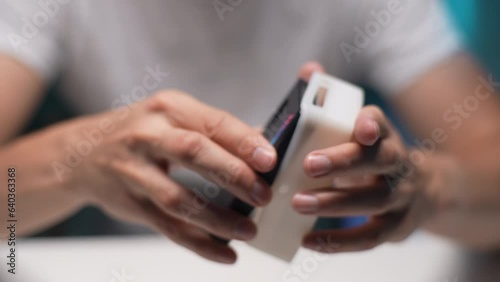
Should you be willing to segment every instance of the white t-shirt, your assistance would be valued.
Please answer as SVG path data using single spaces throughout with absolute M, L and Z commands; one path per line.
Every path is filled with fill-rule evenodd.
M 0 4 L 0 52 L 9 53 L 37 71 L 46 81 L 60 76 L 66 101 L 80 114 L 92 113 L 112 108 L 142 99 L 160 89 L 178 89 L 187 92 L 212 105 L 229 111 L 251 124 L 262 124 L 293 84 L 300 65 L 309 60 L 316 60 L 325 65 L 328 72 L 355 83 L 372 85 L 386 95 L 397 94 L 401 89 L 415 81 L 422 74 L 459 50 L 458 40 L 449 25 L 439 1 L 427 0 L 318 0 L 314 1 L 294 0 L 143 0 L 105 0 L 97 1 L 75 0 L 2 0 Z

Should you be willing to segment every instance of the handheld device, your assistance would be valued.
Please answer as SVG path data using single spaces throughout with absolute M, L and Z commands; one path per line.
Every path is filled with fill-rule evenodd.
M 357 115 L 363 104 L 364 100 L 363 90 L 349 83 L 322 73 L 314 73 L 309 83 L 299 80 L 268 123 L 264 135 L 277 150 L 278 158 L 276 167 L 272 171 L 260 175 L 271 187 L 273 191 L 273 198 L 270 204 L 263 208 L 254 208 L 238 199 L 233 200 L 230 207 L 244 215 L 251 216 L 258 226 L 258 235 L 248 243 L 252 246 L 286 261 L 291 261 L 301 244 L 302 238 L 314 225 L 316 218 L 312 216 L 300 215 L 292 209 L 291 202 L 293 195 L 301 191 L 308 189 L 331 187 L 333 178 L 326 177 L 314 179 L 306 175 L 303 169 L 304 158 L 313 150 L 325 148 L 340 144 L 349 141 Z

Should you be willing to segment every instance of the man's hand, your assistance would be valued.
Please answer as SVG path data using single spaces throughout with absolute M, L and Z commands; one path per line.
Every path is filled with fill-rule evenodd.
M 276 161 L 276 154 L 273 148 L 257 130 L 253 129 L 226 112 L 212 108 L 185 94 L 175 91 L 167 91 L 158 94 L 136 105 L 84 119 L 78 131 L 91 131 L 104 121 L 111 125 L 112 130 L 75 171 L 66 175 L 65 179 L 75 187 L 79 194 L 118 218 L 149 225 L 178 243 L 209 259 L 225 263 L 233 263 L 237 256 L 231 248 L 212 239 L 210 233 L 226 239 L 249 240 L 255 236 L 256 228 L 252 221 L 228 209 L 218 207 L 206 201 L 217 192 L 214 185 L 206 195 L 199 195 L 177 183 L 168 176 L 168 167 L 175 163 L 190 169 L 221 186 L 250 205 L 259 206 L 267 204 L 271 198 L 270 188 L 256 176 L 255 170 L 263 172 L 271 170 Z
M 349 229 L 313 232 L 305 236 L 303 243 L 305 247 L 324 252 L 343 252 L 367 250 L 387 241 L 399 241 L 406 238 L 419 226 L 430 211 L 429 203 L 422 192 L 430 180 L 431 176 L 430 172 L 422 172 L 419 167 L 409 175 L 401 170 L 406 163 L 410 154 L 397 132 L 380 109 L 374 106 L 366 106 L 359 113 L 350 142 L 336 146 L 311 152 L 304 161 L 304 170 L 308 176 L 316 178 L 333 176 L 334 180 L 331 187 L 326 187 L 296 194 L 293 199 L 292 204 L 295 210 L 303 214 L 331 217 L 369 216 L 368 222 L 361 226 Z M 302 76 L 307 77 L 311 70 L 318 70 L 318 66 L 310 65 L 309 70 L 302 71 Z M 325 242 L 333 245 L 325 249 Z

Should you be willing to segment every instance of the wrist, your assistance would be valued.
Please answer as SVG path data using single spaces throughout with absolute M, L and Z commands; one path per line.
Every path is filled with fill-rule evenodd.
M 71 201 L 81 206 L 87 205 L 91 202 L 91 198 L 87 191 L 88 183 L 91 179 L 82 172 L 85 159 L 88 155 L 88 151 L 93 149 L 93 144 L 89 143 L 84 137 L 82 133 L 83 129 L 89 126 L 92 121 L 88 118 L 81 118 L 62 123 L 49 129 L 52 141 L 50 147 L 54 157 L 49 163 L 54 180 L 54 185 L 60 189 Z
M 74 188 L 74 175 L 67 173 L 58 178 L 56 169 L 58 164 L 65 164 L 65 147 L 71 138 L 71 129 L 70 122 L 56 125 L 20 138 L 1 148 L 0 153 L 0 168 L 15 167 L 17 172 L 16 181 L 18 187 L 16 193 L 19 199 L 17 214 L 20 221 L 20 233 L 26 234 L 36 231 L 60 221 L 67 216 L 75 212 L 87 204 L 86 198 L 82 197 Z
M 437 234 L 453 237 L 457 236 L 455 228 L 461 225 L 462 215 L 466 209 L 467 204 L 465 200 L 465 189 L 467 180 L 465 171 L 458 160 L 451 156 L 445 153 L 436 153 L 427 157 L 420 167 L 421 172 L 425 179 L 425 184 L 421 186 L 422 190 L 422 196 L 428 204 L 430 210 L 429 215 L 422 223 L 423 228 Z
M 64 141 L 63 147 L 62 168 L 59 172 L 58 178 L 62 178 L 61 181 L 65 183 L 65 187 L 83 201 L 86 205 L 99 205 L 98 195 L 101 194 L 95 189 L 101 186 L 99 181 L 105 173 L 102 168 L 102 151 L 104 150 L 106 156 L 109 152 L 109 148 L 103 150 L 106 138 L 114 132 L 119 121 L 114 113 L 110 114 L 107 112 L 101 114 L 80 118 L 70 122 L 65 130 L 67 132 L 63 139 Z

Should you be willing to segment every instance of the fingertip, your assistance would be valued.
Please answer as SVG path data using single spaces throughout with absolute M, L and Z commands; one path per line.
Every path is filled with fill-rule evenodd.
M 324 73 L 325 71 L 324 67 L 319 63 L 315 61 L 311 61 L 306 63 L 301 67 L 301 68 L 299 72 L 299 76 L 302 80 L 307 81 L 309 81 L 313 73 L 316 72 Z
M 251 193 L 251 196 L 256 206 L 264 206 L 268 204 L 271 200 L 272 196 L 272 192 L 270 188 L 267 184 L 263 183 L 260 181 L 256 181 L 253 185 Z
M 316 178 L 317 177 L 321 177 L 326 175 L 333 171 L 333 165 L 331 160 L 325 155 L 319 152 L 314 152 L 305 157 L 303 163 L 303 167 L 304 171 L 308 176 Z
M 320 203 L 319 202 L 318 198 L 313 195 L 309 194 L 302 194 L 300 193 L 293 196 L 292 201 L 292 206 L 296 212 L 307 214 L 312 213 L 313 213 L 319 210 Z
M 225 251 L 218 254 L 213 258 L 213 260 L 220 263 L 229 265 L 234 264 L 237 260 L 237 256 L 235 252 L 235 251 L 230 248 L 227 248 Z
M 376 121 L 368 118 L 369 119 L 364 119 L 359 122 L 357 127 L 355 130 L 355 137 L 360 144 L 367 146 L 371 146 L 375 144 L 377 142 L 380 137 L 380 127 Z
M 256 236 L 257 232 L 257 228 L 253 222 L 247 218 L 243 218 L 237 221 L 234 232 L 235 238 L 235 239 L 245 241 L 251 240 L 252 239 Z
M 252 158 L 255 164 L 256 164 L 255 169 L 262 172 L 267 172 L 273 169 L 276 164 L 277 158 L 277 154 L 274 148 L 272 147 L 267 147 L 261 146 L 256 148 L 252 155 Z

